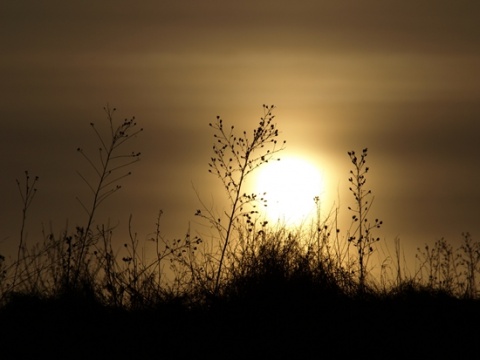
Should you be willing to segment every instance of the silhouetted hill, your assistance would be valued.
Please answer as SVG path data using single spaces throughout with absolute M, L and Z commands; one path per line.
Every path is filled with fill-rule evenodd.
M 307 297 L 300 293 L 296 296 L 282 296 L 280 288 L 268 294 L 231 298 L 219 298 L 214 302 L 193 307 L 170 303 L 160 304 L 154 309 L 129 311 L 92 304 L 67 303 L 59 299 L 43 300 L 31 297 L 17 297 L 1 311 L 1 344 L 2 359 L 37 357 L 69 359 L 102 358 L 157 358 L 161 359 L 190 358 L 220 359 L 233 358 L 344 358 L 348 357 L 365 358 L 463 358 L 476 354 L 479 332 L 476 327 L 480 320 L 480 305 L 478 301 L 457 299 L 444 294 L 414 291 L 388 296 L 366 296 L 361 298 L 310 292 Z

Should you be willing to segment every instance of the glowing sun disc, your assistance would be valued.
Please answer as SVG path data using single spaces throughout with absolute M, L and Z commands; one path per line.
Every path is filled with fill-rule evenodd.
M 311 219 L 315 212 L 316 208 L 314 198 L 323 192 L 323 177 L 320 169 L 303 158 L 291 157 L 287 158 L 283 158 L 279 161 L 269 163 L 260 168 L 255 187 L 257 193 L 261 194 L 266 193 L 267 205 L 265 209 L 265 214 L 268 221 L 276 223 L 279 222 L 289 225 L 298 225 L 307 220 Z

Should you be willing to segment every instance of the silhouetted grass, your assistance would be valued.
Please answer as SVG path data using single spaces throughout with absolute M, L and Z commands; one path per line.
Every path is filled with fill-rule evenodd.
M 0 353 L 2 359 L 47 356 L 51 358 L 243 358 L 433 358 L 462 358 L 476 354 L 477 325 L 480 320 L 480 306 L 476 289 L 480 245 L 466 232 L 463 245 L 456 250 L 443 239 L 418 251 L 419 268 L 410 279 L 393 269 L 397 277 L 381 284 L 367 271 L 368 255 L 374 250 L 371 231 L 376 225 L 360 229 L 355 239 L 353 233 L 342 235 L 333 215 L 296 229 L 265 224 L 248 207 L 256 202 L 252 194 L 244 196 L 240 207 L 233 208 L 226 227 L 213 213 L 196 212 L 211 223 L 219 234 L 218 242 L 187 233 L 183 238 L 165 239 L 161 233 L 161 211 L 151 242 L 155 246 L 147 260 L 142 254 L 142 245 L 131 228 L 126 242 L 118 250 L 113 245 L 114 231 L 106 224 L 92 227 L 95 212 L 101 202 L 118 190 L 117 178 L 106 180 L 111 172 L 124 167 L 108 163 L 113 159 L 124 159 L 123 154 L 116 158 L 117 145 L 123 143 L 133 122 L 127 121 L 114 128 L 112 112 L 107 109 L 111 138 L 107 139 L 95 131 L 108 154 L 99 167 L 87 157 L 99 182 L 96 186 L 82 177 L 92 190 L 93 200 L 86 226 L 77 226 L 74 231 L 45 232 L 40 242 L 29 247 L 24 243 L 23 230 L 33 189 L 27 176 L 23 195 L 24 211 L 17 258 L 11 263 L 0 256 Z M 231 187 L 229 174 L 218 173 L 230 194 L 241 197 L 239 187 Z M 360 250 L 359 259 L 349 255 L 352 240 Z M 262 124 L 271 126 L 273 107 L 266 107 L 269 121 Z M 356 175 L 363 185 L 365 173 Z M 356 198 L 359 208 L 367 205 Z M 363 209 L 358 219 L 364 223 Z M 278 136 L 274 126 L 271 135 Z

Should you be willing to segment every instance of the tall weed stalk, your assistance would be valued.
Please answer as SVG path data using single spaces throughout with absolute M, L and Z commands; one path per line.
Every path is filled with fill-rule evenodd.
M 28 273 L 27 253 L 27 249 L 25 235 L 27 212 L 37 192 L 36 184 L 40 177 L 36 176 L 32 179 L 31 179 L 28 171 L 25 171 L 25 181 L 23 187 L 20 181 L 16 179 L 17 186 L 22 200 L 22 215 L 17 256 L 14 268 L 14 273 L 11 288 L 13 292 L 17 284 L 19 274 L 20 266 L 24 265 L 24 271 Z
M 279 131 L 274 121 L 275 116 L 273 114 L 274 106 L 263 105 L 264 113 L 251 136 L 245 131 L 239 135 L 234 133 L 234 125 L 226 129 L 221 118 L 217 116 L 216 121 L 208 125 L 213 129 L 215 142 L 213 146 L 213 155 L 210 160 L 209 171 L 220 179 L 229 201 L 229 208 L 221 217 L 209 210 L 205 213 L 198 209 L 195 215 L 207 219 L 220 236 L 220 254 L 216 271 L 213 288 L 214 295 L 218 293 L 225 261 L 227 250 L 232 240 L 232 234 L 236 226 L 241 220 L 245 220 L 249 231 L 253 231 L 255 221 L 254 216 L 258 213 L 255 209 L 255 202 L 265 200 L 256 194 L 247 194 L 244 190 L 245 181 L 253 171 L 270 161 L 280 160 L 275 155 L 285 147 L 285 142 L 278 144 Z M 222 217 L 227 218 L 222 222 Z
M 77 237 L 68 251 L 72 251 L 74 246 L 73 268 L 70 264 L 67 268 L 66 283 L 67 287 L 78 285 L 79 278 L 84 271 L 86 253 L 90 246 L 94 244 L 96 240 L 92 230 L 96 213 L 102 203 L 121 188 L 119 181 L 132 173 L 124 170 L 125 168 L 140 160 L 140 152 L 121 152 L 120 148 L 143 130 L 136 128 L 137 124 L 134 117 L 130 119 L 125 119 L 119 126 L 114 123 L 115 108 L 111 108 L 107 105 L 104 109 L 108 123 L 108 129 L 107 134 L 102 134 L 93 123 L 89 123 L 99 141 L 98 158 L 89 155 L 81 148 L 76 149 L 84 158 L 90 166 L 94 173 L 94 180 L 89 180 L 88 177 L 79 172 L 78 174 L 90 190 L 92 197 L 89 205 L 77 197 L 77 199 L 87 214 L 87 219 L 85 227 L 77 227 Z
M 357 249 L 359 265 L 359 282 L 360 290 L 365 289 L 365 282 L 367 271 L 367 263 L 368 257 L 373 251 L 373 243 L 381 240 L 377 237 L 375 238 L 372 233 L 372 230 L 381 226 L 383 222 L 379 219 L 375 219 L 374 223 L 370 223 L 367 217 L 373 203 L 373 197 L 370 201 L 372 191 L 365 189 L 366 175 L 370 169 L 366 165 L 366 160 L 368 149 L 364 148 L 362 152 L 359 156 L 353 151 L 347 152 L 353 165 L 353 170 L 350 171 L 350 176 L 349 181 L 352 185 L 349 189 L 352 193 L 355 199 L 355 206 L 347 208 L 354 213 L 352 219 L 356 226 L 353 232 L 349 236 L 348 241 L 354 244 Z

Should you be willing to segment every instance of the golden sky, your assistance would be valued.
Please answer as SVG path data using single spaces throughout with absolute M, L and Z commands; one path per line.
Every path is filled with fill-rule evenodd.
M 28 217 L 29 240 L 39 239 L 42 224 L 60 233 L 68 219 L 70 229 L 85 220 L 75 197 L 88 194 L 76 171 L 87 171 L 87 165 L 75 150 L 79 147 L 96 149 L 96 139 L 88 124 L 92 121 L 100 125 L 105 121 L 102 109 L 107 103 L 118 108 L 118 120 L 134 116 L 145 131 L 130 145 L 143 154 L 121 191 L 105 203 L 99 218 L 124 225 L 132 213 L 134 229 L 144 239 L 153 230 L 158 210 L 163 208 L 165 236 L 182 237 L 190 223 L 195 226 L 194 212 L 199 206 L 193 185 L 206 200 L 217 199 L 220 183 L 206 172 L 213 138 L 208 125 L 217 115 L 239 128 L 252 129 L 262 114 L 262 104 L 274 104 L 277 123 L 287 144 L 286 151 L 306 155 L 326 171 L 327 182 L 335 198 L 339 190 L 341 210 L 348 216 L 346 207 L 351 204 L 347 180 L 350 167 L 347 151 L 368 147 L 370 171 L 368 182 L 376 197 L 372 214 L 385 222 L 378 235 L 391 241 L 396 235 L 413 248 L 443 237 L 458 240 L 462 231 L 470 231 L 475 239 L 480 236 L 479 208 L 480 198 L 480 39 L 479 3 L 474 1 L 303 1 L 190 1 L 46 1 L 4 1 L 0 3 L 0 114 L 2 125 L 0 136 L 0 160 L 2 167 L 0 182 L 0 253 L 17 240 L 22 207 L 14 179 L 23 179 L 24 169 L 40 177 L 39 190 Z

